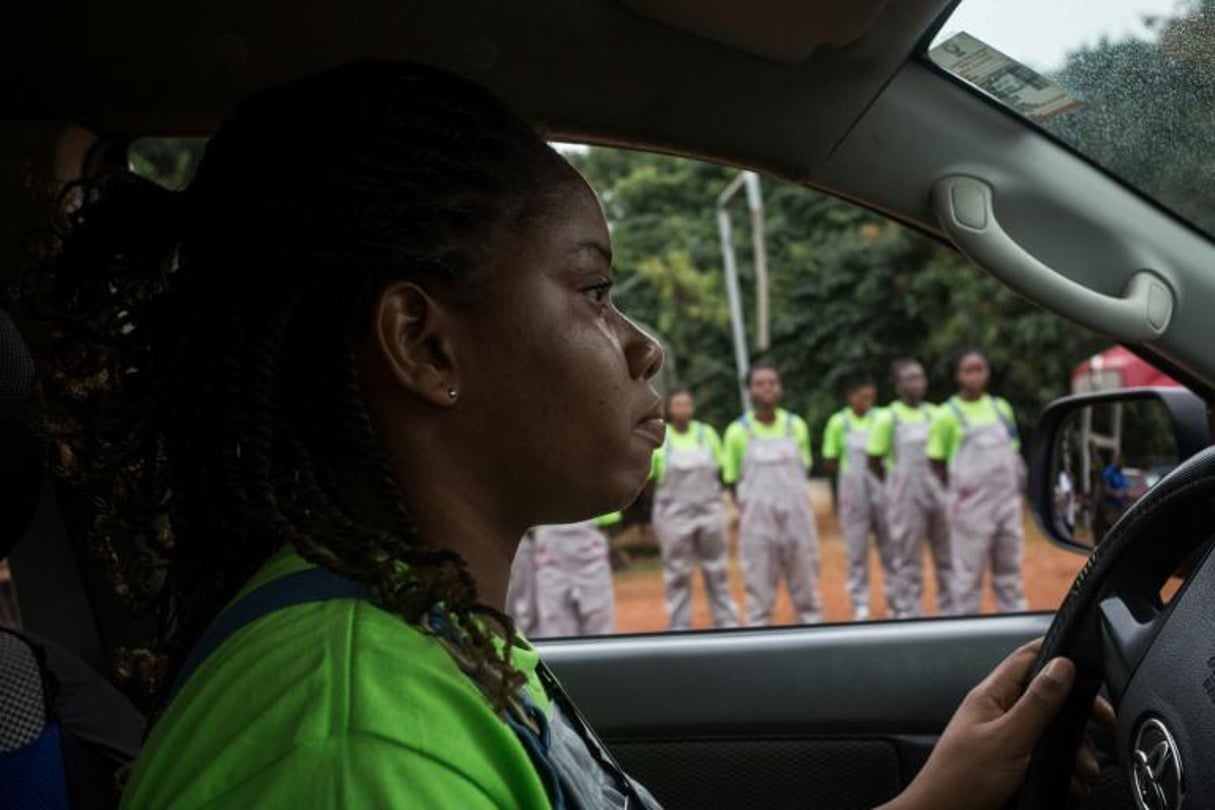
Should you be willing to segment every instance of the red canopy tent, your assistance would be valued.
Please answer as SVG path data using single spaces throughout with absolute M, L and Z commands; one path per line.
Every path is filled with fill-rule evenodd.
M 1075 367 L 1071 376 L 1071 393 L 1082 393 L 1122 388 L 1151 386 L 1182 387 L 1181 384 L 1122 346 L 1115 346 L 1092 357 Z

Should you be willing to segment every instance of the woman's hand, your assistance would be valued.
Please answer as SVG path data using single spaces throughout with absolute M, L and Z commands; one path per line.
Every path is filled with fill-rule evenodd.
M 922 770 L 902 794 L 884 807 L 888 810 L 911 810 L 915 808 L 932 808 L 936 810 L 1002 808 L 1023 780 L 1036 739 L 1062 706 L 1071 689 L 1075 672 L 1071 660 L 1054 658 L 1023 691 L 1022 686 L 1042 644 L 1040 639 L 1018 648 L 968 694 L 952 718 Z M 1088 743 L 1079 750 L 1072 778 L 1073 793 L 1084 796 L 1098 771 L 1097 759 Z M 1094 706 L 1094 720 L 1104 725 L 1113 725 L 1114 713 L 1108 702 L 1098 699 Z

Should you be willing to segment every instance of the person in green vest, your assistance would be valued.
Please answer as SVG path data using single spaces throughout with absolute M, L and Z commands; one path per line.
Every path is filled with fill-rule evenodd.
M 615 511 L 591 520 L 562 525 L 541 525 L 530 530 L 534 544 L 533 560 L 536 614 L 535 635 L 539 637 L 562 637 L 609 634 L 615 632 L 615 606 L 609 541 L 603 530 L 622 521 L 621 512 Z
M 180 193 L 116 171 L 66 188 L 53 239 L 38 252 L 16 305 L 40 372 L 38 408 L 66 473 L 91 509 L 89 545 L 107 582 L 149 621 L 133 626 L 122 662 L 130 687 L 161 706 L 121 796 L 123 807 L 493 808 L 659 806 L 652 796 L 619 768 L 503 608 L 512 558 L 528 526 L 577 522 L 627 505 L 642 487 L 665 428 L 651 381 L 664 362 L 660 346 L 613 305 L 609 230 L 600 203 L 582 178 L 528 125 L 477 84 L 436 68 L 403 62 L 352 62 L 263 91 L 243 103 L 211 139 L 195 179 Z M 1031 746 L 1070 693 L 1075 667 L 1059 658 L 1025 686 L 1036 650 L 1029 644 L 1013 654 L 965 699 L 927 762 L 892 808 L 1000 807 L 1023 777 Z
M 723 481 L 734 488 L 739 510 L 739 552 L 743 565 L 748 626 L 769 624 L 781 578 L 786 582 L 798 622 L 813 623 L 822 620 L 818 582 L 819 556 L 817 524 L 809 499 L 807 474 L 812 462 L 808 428 L 802 419 L 779 406 L 783 394 L 779 371 L 769 362 L 757 362 L 749 368 L 745 380 L 752 408 L 728 426 L 724 440 Z
M 723 449 L 720 437 L 712 426 L 694 419 L 695 407 L 691 392 L 684 387 L 667 394 L 664 410 L 668 424 L 664 445 L 653 453 L 651 473 L 655 485 L 652 524 L 659 541 L 663 559 L 667 615 L 670 630 L 687 630 L 691 625 L 692 577 L 697 566 L 701 568 L 713 626 L 726 628 L 737 626 L 736 608 L 730 594 L 727 561 L 726 513 L 722 499 L 721 474 Z
M 926 541 L 934 563 L 938 614 L 945 616 L 952 615 L 952 557 L 944 489 L 929 465 L 926 448 L 936 406 L 924 400 L 929 386 L 922 364 L 912 359 L 899 359 L 892 366 L 892 378 L 897 398 L 884 409 L 871 432 L 867 451 L 871 473 L 885 482 L 888 525 L 896 555 L 899 585 L 904 589 L 900 599 L 903 617 L 922 616 L 924 547 Z
M 870 616 L 869 548 L 871 535 L 877 548 L 883 571 L 883 580 L 888 616 L 899 616 L 904 611 L 899 599 L 903 590 L 898 580 L 895 549 L 890 540 L 885 509 L 885 495 L 882 487 L 869 468 L 866 452 L 870 434 L 882 411 L 875 407 L 876 387 L 872 378 L 863 374 L 854 376 L 846 382 L 844 392 L 847 403 L 845 407 L 831 416 L 824 429 L 822 452 L 828 474 L 838 477 L 838 511 L 847 554 L 847 571 L 846 588 L 851 599 L 854 620 L 867 620 Z
M 950 500 L 949 515 L 954 611 L 961 616 L 980 612 L 983 575 L 989 570 L 997 609 L 1002 612 L 1019 612 L 1027 609 L 1022 577 L 1024 468 L 1014 413 L 1007 401 L 986 392 L 991 370 L 986 355 L 976 347 L 959 352 L 954 366 L 958 392 L 938 408 L 931 427 L 926 453 L 939 480 L 948 489 Z

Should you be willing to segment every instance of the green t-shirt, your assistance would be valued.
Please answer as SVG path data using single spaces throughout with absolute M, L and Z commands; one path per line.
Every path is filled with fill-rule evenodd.
M 937 406 L 924 401 L 919 408 L 911 408 L 900 400 L 896 400 L 882 410 L 871 429 L 869 435 L 869 440 L 866 451 L 868 455 L 885 459 L 887 466 L 892 465 L 894 458 L 894 433 L 895 419 L 901 424 L 913 424 L 933 420 Z
M 619 510 L 601 515 L 593 519 L 595 525 L 602 528 L 618 524 L 623 520 L 623 514 Z
M 232 634 L 197 668 L 154 727 L 135 764 L 121 803 L 124 808 L 312 808 L 455 807 L 466 808 L 549 807 L 545 789 L 521 743 L 439 641 L 363 599 L 337 599 L 289 606 L 260 618 Z M 526 676 L 528 693 L 547 714 L 552 712 L 536 673 L 538 655 L 530 646 L 512 653 L 516 665 Z M 286 549 L 269 561 L 246 587 L 246 591 L 282 575 L 307 568 L 310 564 Z
M 977 400 L 967 401 L 955 396 L 937 408 L 930 431 L 926 452 L 930 459 L 938 461 L 948 461 L 953 459 L 960 445 L 963 426 L 950 403 L 955 404 L 970 425 L 981 426 L 1003 421 L 1010 426 L 1014 447 L 1021 448 L 1016 431 L 1015 415 L 1009 403 L 1002 398 L 985 395 Z
M 657 484 L 661 482 L 665 472 L 667 446 L 675 450 L 694 449 L 702 444 L 709 448 L 717 465 L 721 468 L 723 450 L 721 438 L 715 429 L 707 424 L 692 419 L 686 432 L 680 433 L 668 424 L 664 445 L 655 450 L 652 457 L 651 476 Z
M 847 435 L 855 426 L 868 431 L 870 435 L 882 412 L 880 408 L 872 408 L 863 416 L 856 416 L 850 408 L 846 407 L 831 416 L 824 430 L 822 452 L 824 458 L 830 460 L 838 460 L 840 474 L 846 472 L 851 464 L 847 450 Z
M 773 423 L 769 425 L 758 420 L 752 412 L 748 414 L 748 425 L 744 425 L 741 418 L 735 421 L 727 428 L 723 443 L 722 466 L 724 481 L 729 485 L 737 482 L 741 473 L 743 458 L 752 433 L 759 438 L 777 438 L 787 435 L 787 425 L 791 422 L 793 438 L 802 454 L 805 465 L 808 469 L 813 461 L 810 447 L 808 427 L 802 418 L 778 408 Z

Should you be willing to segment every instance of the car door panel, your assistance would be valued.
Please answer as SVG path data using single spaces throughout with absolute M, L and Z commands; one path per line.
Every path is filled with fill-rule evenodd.
M 538 644 L 546 660 L 625 769 L 650 788 L 666 807 L 871 807 L 890 798 L 915 775 L 964 694 L 1013 648 L 1045 632 L 1051 617 L 1047 614 L 775 629 L 548 641 Z

